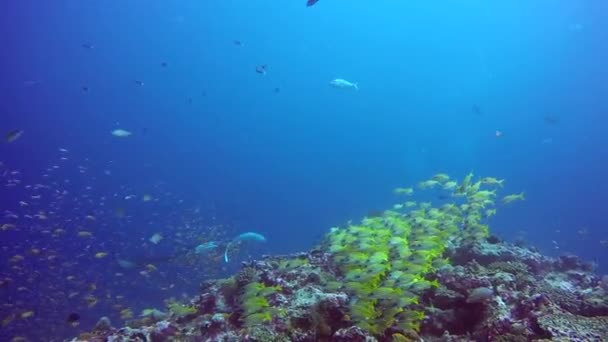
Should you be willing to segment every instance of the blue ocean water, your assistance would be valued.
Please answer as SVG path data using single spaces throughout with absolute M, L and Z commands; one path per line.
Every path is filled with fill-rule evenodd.
M 498 215 L 490 220 L 491 231 L 508 240 L 522 239 L 549 255 L 573 253 L 598 263 L 598 272 L 607 272 L 608 236 L 603 203 L 608 192 L 607 83 L 608 4 L 602 1 L 508 1 L 424 2 L 321 0 L 310 8 L 302 1 L 82 1 L 66 0 L 49 2 L 27 1 L 0 3 L 0 42 L 2 46 L 0 89 L 0 124 L 4 135 L 13 130 L 24 130 L 17 140 L 1 144 L 0 224 L 16 225 L 0 232 L 1 338 L 55 336 L 60 340 L 91 328 L 101 315 L 121 326 L 120 312 L 130 307 L 136 317 L 143 308 L 163 306 L 163 299 L 195 296 L 199 282 L 209 277 L 229 275 L 248 257 L 309 250 L 330 228 L 390 207 L 396 200 L 393 188 L 412 185 L 442 171 L 460 180 L 469 172 L 506 179 L 504 194 L 525 192 L 526 201 L 498 207 Z M 246 244 L 225 264 L 220 249 L 207 255 L 191 255 L 196 244 L 212 241 L 224 242 L 248 230 L 265 235 L 267 242 Z M 332 88 L 328 83 L 337 77 L 358 83 L 359 91 Z M 75 311 L 81 316 L 80 326 L 67 325 L 65 317 Z M 115 137 L 110 132 L 119 128 L 133 133 L 128 137 Z M 134 269 L 119 266 L 118 258 L 136 262 Z M 156 232 L 164 237 L 157 245 L 148 240 Z M 267 65 L 265 75 L 255 71 L 260 65 Z

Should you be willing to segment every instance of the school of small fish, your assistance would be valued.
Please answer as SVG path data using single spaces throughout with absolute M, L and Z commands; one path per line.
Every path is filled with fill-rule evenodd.
M 216 220 L 215 213 L 187 203 L 169 190 L 167 183 L 158 180 L 143 188 L 137 188 L 126 185 L 110 189 L 103 186 L 104 169 L 118 169 L 110 160 L 104 161 L 76 156 L 70 148 L 58 147 L 45 168 L 34 176 L 28 176 L 4 162 L 0 163 L 0 194 L 4 200 L 0 218 L 0 258 L 3 262 L 0 272 L 0 291 L 4 299 L 0 306 L 0 340 L 28 332 L 27 340 L 46 340 L 46 336 L 74 336 L 81 329 L 90 328 L 103 314 L 118 324 L 129 312 L 141 310 L 140 304 L 132 294 L 135 289 L 166 299 L 182 292 L 184 296 L 197 290 L 197 278 L 218 277 L 226 272 L 223 249 L 232 241 L 229 237 L 234 228 Z M 231 253 L 238 255 L 240 248 L 234 242 L 229 246 Z M 11 134 L 14 142 L 22 133 Z M 168 214 L 164 208 L 174 208 Z

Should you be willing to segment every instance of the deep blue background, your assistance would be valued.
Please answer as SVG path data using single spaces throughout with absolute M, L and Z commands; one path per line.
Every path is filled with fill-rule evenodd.
M 527 201 L 503 208 L 491 223 L 491 230 L 511 240 L 520 235 L 546 253 L 572 252 L 597 261 L 603 272 L 608 249 L 597 241 L 608 238 L 604 208 L 608 191 L 607 78 L 608 4 L 604 1 L 506 1 L 426 2 L 323 0 L 309 9 L 300 1 L 30 1 L 0 3 L 0 127 L 4 133 L 18 127 L 26 132 L 16 143 L 0 145 L 0 161 L 22 172 L 25 183 L 43 183 L 44 169 L 56 162 L 58 147 L 69 148 L 71 160 L 87 161 L 90 171 L 81 184 L 94 183 L 97 195 L 143 193 L 162 180 L 167 196 L 155 213 L 170 216 L 195 206 L 216 212 L 238 232 L 254 230 L 267 236 L 264 253 L 282 253 L 309 249 L 328 228 L 390 206 L 394 202 L 393 187 L 411 185 L 441 171 L 461 179 L 468 171 L 507 179 L 504 194 L 525 191 Z M 134 211 L 130 227 L 121 227 L 123 238 L 139 242 L 159 229 L 147 226 L 146 209 Z M 327 82 L 338 77 L 359 83 L 359 92 L 332 89 Z M 2 210 L 17 208 L 17 193 L 0 190 Z M 127 139 L 114 138 L 109 132 L 119 127 L 135 133 Z M 257 64 L 269 65 L 265 77 L 254 71 Z M 546 116 L 558 118 L 558 124 L 546 124 Z M 67 171 L 61 176 L 72 180 L 78 176 Z M 482 114 L 471 111 L 475 104 Z

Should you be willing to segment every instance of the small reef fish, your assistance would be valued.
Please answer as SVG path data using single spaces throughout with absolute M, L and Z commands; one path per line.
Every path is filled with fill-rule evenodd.
M 503 204 L 508 204 L 515 201 L 520 200 L 525 200 L 524 193 L 524 192 L 519 193 L 521 194 L 514 194 L 505 196 L 502 200 Z
M 66 317 L 66 322 L 71 325 L 75 327 L 76 326 L 79 324 L 80 316 L 78 313 L 73 313 L 75 312 L 71 313 Z
M 395 194 L 402 194 L 407 196 L 411 196 L 414 192 L 413 188 L 396 188 L 394 191 Z
M 157 233 L 156 233 L 150 237 L 149 240 L 150 242 L 154 244 L 158 244 L 159 242 L 163 240 L 163 236 L 161 234 Z
M 450 180 L 450 176 L 444 173 L 439 173 L 435 175 L 430 179 L 437 181 L 441 183 L 444 183 Z
M 349 82 L 349 81 L 339 78 L 330 81 L 330 85 L 335 88 L 340 89 L 352 89 L 359 90 L 358 85 L 358 83 Z
M 256 72 L 265 76 L 267 72 L 267 67 L 268 67 L 265 63 L 264 65 L 260 65 L 256 66 Z
M 309 7 L 314 5 L 319 1 L 317 0 L 307 0 L 306 6 Z
M 92 233 L 87 231 L 80 231 L 77 233 L 78 237 L 92 237 Z
M 134 262 L 129 260 L 123 259 L 117 259 L 116 261 L 119 265 L 121 267 L 125 269 L 131 269 L 136 267 L 138 265 Z
M 27 312 L 23 312 L 20 316 L 22 319 L 26 319 L 34 316 L 34 311 L 25 311 Z
M 203 254 L 218 247 L 219 247 L 217 243 L 213 241 L 197 245 L 195 248 L 195 254 Z
M 446 190 L 451 190 L 455 189 L 458 185 L 456 181 L 448 181 L 443 185 L 443 189 Z
M 99 252 L 95 254 L 95 258 L 100 259 L 104 258 L 109 254 L 106 252 Z
M 481 183 L 487 185 L 496 185 L 500 187 L 503 187 L 504 179 L 500 180 L 496 178 L 492 177 L 484 177 L 483 179 L 482 177 Z
M 117 137 L 127 137 L 132 135 L 132 133 L 126 130 L 120 129 L 116 129 L 112 131 L 111 134 Z
M 162 320 L 166 318 L 167 318 L 168 314 L 161 311 L 157 309 L 151 308 L 147 308 L 149 309 L 145 309 L 141 312 L 140 317 L 147 317 L 152 318 L 155 320 Z
M 16 129 L 10 131 L 6 134 L 5 138 L 8 143 L 11 143 L 15 141 L 21 137 L 24 132 L 23 130 Z

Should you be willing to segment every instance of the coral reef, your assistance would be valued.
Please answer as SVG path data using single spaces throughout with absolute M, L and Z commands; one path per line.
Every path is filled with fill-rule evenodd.
M 608 305 L 607 280 L 594 274 L 593 267 L 570 255 L 552 259 L 528 248 L 507 243 L 491 235 L 482 220 L 495 214 L 493 207 L 496 190 L 483 190 L 482 186 L 502 186 L 502 180 L 484 178 L 475 182 L 471 173 L 459 184 L 443 174 L 439 174 L 419 185 L 421 189 L 440 188 L 456 201 L 435 208 L 429 203 L 406 202 L 397 204 L 392 209 L 341 228 L 333 228 L 319 246 L 309 252 L 282 256 L 265 256 L 261 260 L 244 262 L 239 273 L 227 279 L 205 281 L 201 286 L 201 294 L 187 303 L 169 302 L 168 313 L 150 310 L 140 319 L 131 321 L 127 327 L 97 329 L 73 341 L 294 341 L 523 341 L 536 340 L 601 341 L 608 333 Z M 521 194 L 503 197 L 505 203 L 524 199 Z M 394 191 L 400 195 L 411 196 L 412 188 L 399 188 Z
M 419 332 L 394 326 L 381 333 L 370 331 L 361 326 L 351 314 L 353 296 L 346 288 L 335 286 L 340 275 L 330 254 L 318 249 L 310 252 L 284 256 L 268 256 L 258 261 L 244 263 L 241 272 L 229 279 L 204 282 L 201 286 L 201 294 L 183 307 L 195 309 L 195 313 L 171 311 L 165 319 L 145 325 L 133 325 L 129 327 L 97 329 L 73 341 L 165 341 L 169 340 L 202 341 L 415 341 L 422 339 L 426 341 L 524 341 L 535 340 L 602 341 L 608 334 L 608 295 L 601 285 L 602 279 L 581 265 L 571 264 L 572 269 L 565 268 L 559 259 L 552 259 L 530 250 L 502 242 L 497 245 L 481 241 L 473 245 L 465 244 L 452 250 L 454 254 L 472 256 L 469 261 L 442 266 L 431 275 L 438 281 L 438 287 L 429 287 L 421 291 L 416 309 L 422 312 Z M 250 323 L 250 315 L 272 308 L 262 319 Z M 493 257 L 497 249 L 505 252 L 505 260 Z M 252 310 L 246 303 L 250 296 L 255 299 Z M 530 272 L 529 264 L 538 265 L 537 272 Z M 263 298 L 269 305 L 258 304 Z

